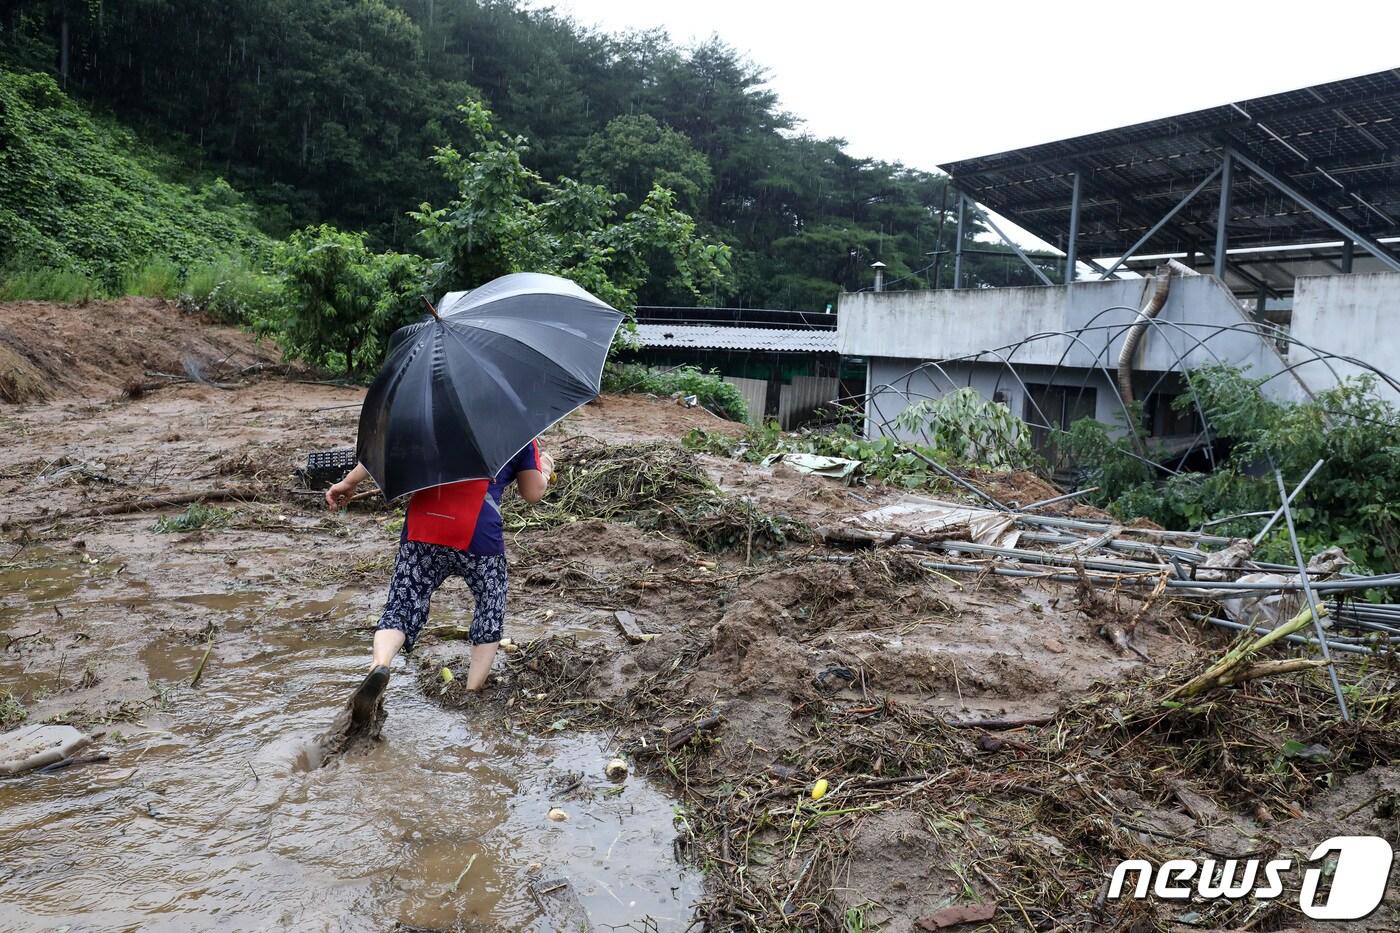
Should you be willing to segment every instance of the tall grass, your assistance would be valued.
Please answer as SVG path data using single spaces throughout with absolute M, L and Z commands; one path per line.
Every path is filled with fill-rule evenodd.
M 11 301 L 30 300 L 68 302 L 79 302 L 101 296 L 102 291 L 95 280 L 75 270 L 49 267 L 20 268 L 11 266 L 0 271 L 0 300 Z
M 181 270 L 173 261 L 160 257 L 156 257 L 147 260 L 140 266 L 127 270 L 121 277 L 116 294 L 124 296 L 133 296 L 163 298 L 173 298 L 179 295 L 182 277 Z
M 737 388 L 727 382 L 717 372 L 706 373 L 694 366 L 680 366 L 670 370 L 657 372 L 641 364 L 613 362 L 608 364 L 603 374 L 602 389 L 608 392 L 636 392 L 667 396 L 679 394 L 696 396 L 697 402 L 713 412 L 734 421 L 745 422 L 748 416 L 747 404 Z
M 231 257 L 193 266 L 186 275 L 181 295 L 200 310 L 224 323 L 249 323 L 257 313 L 267 311 L 281 300 L 281 285 L 278 279 L 249 264 L 243 258 Z
M 186 269 L 163 257 L 154 257 L 126 271 L 113 288 L 75 269 L 13 264 L 0 269 L 0 301 L 29 300 L 74 303 L 93 299 L 132 296 L 177 299 L 223 323 L 248 324 L 256 314 L 273 308 L 281 299 L 281 281 L 237 256 L 198 263 Z

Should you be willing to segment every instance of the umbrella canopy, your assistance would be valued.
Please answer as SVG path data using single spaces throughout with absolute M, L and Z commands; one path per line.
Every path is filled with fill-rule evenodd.
M 477 289 L 446 294 L 436 316 L 395 331 L 383 367 L 369 389 L 360 415 L 357 454 L 389 500 L 426 488 L 462 480 L 491 478 L 542 431 L 597 395 L 608 350 L 623 315 L 569 280 L 545 274 L 521 273 L 503 276 Z

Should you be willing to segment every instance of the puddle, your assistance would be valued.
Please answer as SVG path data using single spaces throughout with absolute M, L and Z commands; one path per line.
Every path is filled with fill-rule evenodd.
M 684 930 L 703 879 L 673 858 L 672 800 L 638 776 L 617 787 L 604 780 L 601 769 L 613 751 L 592 735 L 539 738 L 511 730 L 494 714 L 475 721 L 432 704 L 401 666 L 390 686 L 384 740 L 316 771 L 299 765 L 311 740 L 326 728 L 366 668 L 365 642 L 285 619 L 349 611 L 355 600 L 330 597 L 289 606 L 251 592 L 187 595 L 182 601 L 222 620 L 215 651 L 198 690 L 184 686 L 203 652 L 203 643 L 183 643 L 146 629 L 130 647 L 131 677 L 163 684 L 162 699 L 139 723 L 114 723 L 100 745 L 110 762 L 0 782 L 0 928 L 386 930 L 398 923 L 429 929 L 494 927 L 544 931 L 552 929 L 527 887 L 533 878 L 569 878 L 596 929 Z M 60 599 L 62 570 L 28 579 L 28 589 L 0 591 L 11 611 L 34 595 Z M 571 772 L 584 774 L 582 786 L 564 798 L 557 793 Z M 566 823 L 546 818 L 553 805 L 571 815 Z
M 30 547 L 21 552 L 23 559 L 0 565 L 0 621 L 9 613 L 18 614 L 22 608 L 38 615 L 37 610 L 54 606 L 91 586 L 100 586 L 118 570 L 120 565 L 112 562 L 89 557 L 80 561 L 74 552 L 63 552 L 47 548 Z

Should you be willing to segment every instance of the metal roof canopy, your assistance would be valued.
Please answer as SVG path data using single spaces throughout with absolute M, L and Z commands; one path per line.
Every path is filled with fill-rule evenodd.
M 1295 278 L 1305 276 L 1332 275 L 1348 271 L 1364 273 L 1389 271 L 1379 260 L 1364 251 L 1353 249 L 1349 269 L 1346 242 L 1335 239 L 1331 241 L 1277 246 L 1230 249 L 1227 258 L 1228 267 L 1224 281 L 1233 291 L 1242 294 L 1253 291 L 1256 298 L 1261 280 L 1267 289 L 1266 296 L 1271 297 L 1292 292 Z M 1149 276 L 1159 264 L 1171 258 L 1190 266 L 1207 275 L 1213 271 L 1210 255 L 1192 257 L 1187 254 L 1142 254 L 1126 259 L 1121 268 Z M 1400 250 L 1400 238 L 1384 238 L 1380 242 L 1392 250 Z
M 1338 258 L 1338 272 L 1351 269 L 1351 256 L 1373 258 L 1383 268 L 1400 271 L 1400 256 L 1378 240 L 1400 235 L 1400 68 L 1040 145 L 941 165 L 959 190 L 1073 256 L 1127 257 L 1147 253 L 1210 256 L 1212 271 L 1238 289 L 1277 293 L 1283 284 L 1277 276 L 1262 277 L 1229 253 L 1232 249 L 1351 241 Z
M 650 349 L 706 349 L 800 353 L 837 353 L 837 335 L 835 329 L 806 329 L 729 326 L 713 324 L 637 323 L 636 338 L 642 347 Z

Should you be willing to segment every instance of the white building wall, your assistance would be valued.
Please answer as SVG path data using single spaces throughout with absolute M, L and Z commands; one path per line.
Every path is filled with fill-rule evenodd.
M 936 398 L 969 385 L 987 399 L 1001 398 L 1015 416 L 1024 417 L 1026 413 L 1027 386 L 1037 384 L 1066 386 L 1076 394 L 1082 389 L 1094 391 L 1095 419 L 1114 427 L 1123 427 L 1122 407 L 1119 403 L 1116 385 L 1101 372 L 1082 368 L 1061 368 L 1039 365 L 1009 367 L 989 362 L 954 362 L 925 367 L 910 374 L 919 364 L 914 360 L 875 358 L 869 360 L 866 433 L 869 438 L 886 433 L 914 442 L 917 437 L 893 428 L 890 422 L 905 408 L 927 398 Z
M 1009 358 L 1016 363 L 1114 368 L 1125 330 L 1146 302 L 1152 284 L 1146 279 L 1077 283 L 1067 286 L 856 293 L 841 295 L 837 347 L 843 355 L 924 360 L 949 359 L 1015 345 L 1032 336 L 1092 328 L 1077 341 L 1057 336 L 1024 344 Z M 1144 370 L 1174 371 L 1182 358 L 1187 369 L 1219 361 L 1250 370 L 1258 375 L 1277 373 L 1285 365 L 1275 350 L 1252 333 L 1222 330 L 1233 326 L 1248 325 L 1251 319 L 1229 292 L 1212 276 L 1174 277 L 1166 304 L 1139 349 L 1138 366 Z M 1210 336 L 1208 348 L 1198 348 L 1197 343 Z
M 1400 378 L 1400 273 L 1375 272 L 1302 277 L 1296 280 L 1290 337 L 1314 347 L 1367 362 Z M 1336 360 L 1329 364 L 1315 359 L 1312 350 L 1294 343 L 1290 345 L 1288 356 L 1304 383 L 1316 390 L 1334 385 L 1337 378 L 1345 378 L 1366 372 L 1360 367 Z M 1381 381 L 1376 388 L 1383 398 L 1400 404 L 1400 392 Z
M 838 348 L 842 354 L 869 359 L 867 431 L 878 434 L 878 426 L 923 396 L 936 396 L 968 384 L 989 399 L 1000 390 L 1014 414 L 1025 413 L 1025 382 L 1096 388 L 1096 418 L 1114 427 L 1122 423 L 1121 407 L 1112 377 L 1127 327 L 1148 299 L 1151 281 L 1136 279 L 1041 287 L 862 293 L 842 295 L 838 323 Z M 1234 366 L 1256 377 L 1273 377 L 1264 388 L 1271 397 L 1290 400 L 1335 383 L 1327 369 L 1314 362 L 1295 374 L 1271 340 L 1262 339 L 1252 328 L 1252 318 L 1213 276 L 1174 277 L 1166 304 L 1140 344 L 1135 372 L 1144 377 L 1218 364 Z M 1396 300 L 1388 304 L 1400 315 L 1400 275 L 1389 275 L 1385 283 L 1350 285 L 1355 308 L 1347 314 L 1365 334 L 1376 335 L 1381 293 L 1393 293 Z M 1326 319 L 1340 299 L 1313 284 L 1319 308 L 1313 319 Z M 946 361 L 981 354 L 977 361 L 943 362 L 901 382 L 901 377 L 926 361 Z M 1312 342 L 1335 349 L 1340 342 L 1331 325 Z M 1301 338 L 1298 304 L 1308 314 L 1306 290 L 1300 290 L 1295 307 L 1295 330 Z M 1372 347 L 1355 355 L 1377 358 L 1377 342 L 1371 338 Z M 1400 328 L 1386 338 L 1400 341 Z M 1075 338 L 1062 335 L 1072 331 L 1084 331 Z M 1025 342 L 1039 333 L 1051 336 Z

